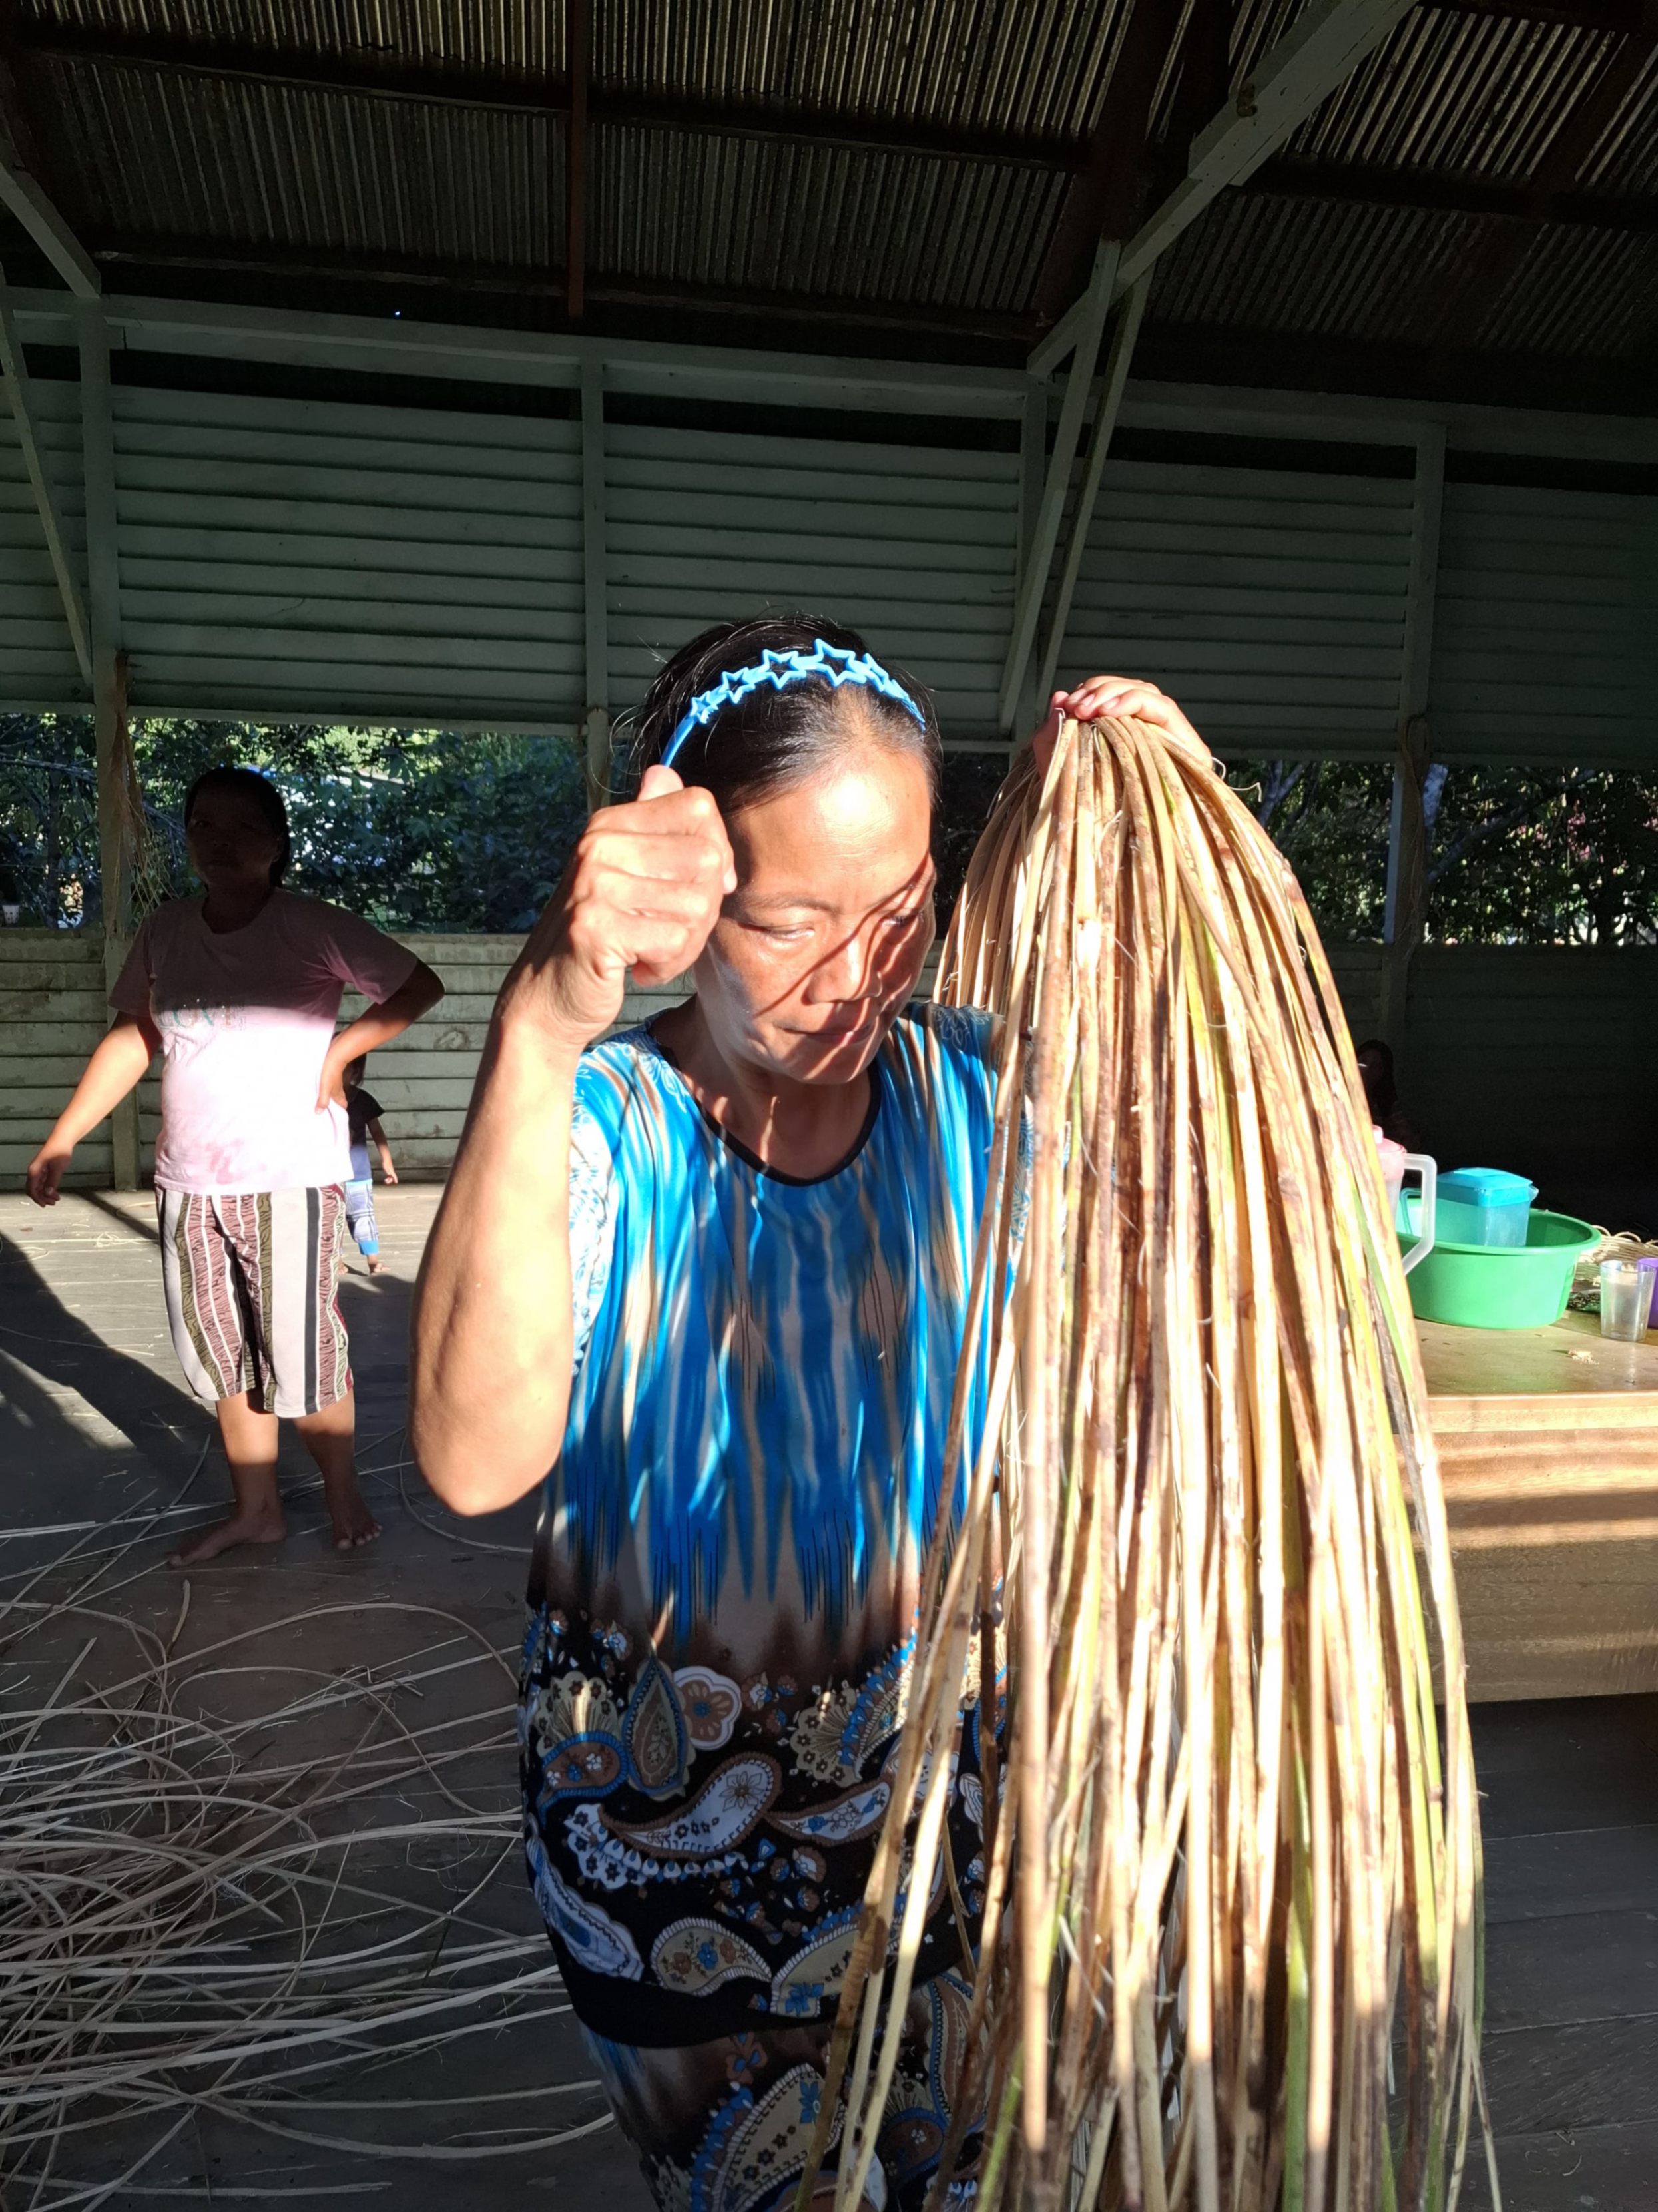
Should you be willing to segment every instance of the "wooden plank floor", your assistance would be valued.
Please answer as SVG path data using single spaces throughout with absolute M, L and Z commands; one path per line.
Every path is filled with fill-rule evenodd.
M 0 1595 L 62 1550 L 80 1528 L 179 1499 L 207 1432 L 208 1414 L 184 1393 L 164 1325 L 153 1202 L 76 1192 L 44 1215 L 19 1197 L 0 1194 L 0 1467 L 5 1479 Z M 341 1295 L 352 1340 L 366 1492 L 385 1528 L 378 1544 L 343 1558 L 331 1551 L 307 1464 L 288 1431 L 281 1471 L 289 1492 L 289 1540 L 264 1553 L 235 1552 L 189 1573 L 192 1600 L 177 1649 L 185 1657 L 231 1629 L 270 1628 L 247 1654 L 259 1669 L 299 1663 L 327 1672 L 388 1663 L 430 1640 L 434 1630 L 398 1609 L 438 1607 L 513 1657 L 519 1647 L 531 1504 L 480 1522 L 453 1521 L 428 1493 L 399 1482 L 410 1291 L 439 1193 L 433 1187 L 407 1186 L 376 1193 L 386 1273 L 371 1281 L 355 1259 Z M 353 2072 L 331 2089 L 313 2080 L 310 2096 L 405 2099 L 350 2115 L 295 2100 L 301 2140 L 264 2133 L 206 2110 L 105 2203 L 108 2212 L 146 2212 L 239 2199 L 352 2209 L 370 2191 L 403 2212 L 492 2212 L 507 2204 L 645 2212 L 650 2202 L 632 2154 L 611 2124 L 546 2151 L 432 2160 L 405 2154 L 409 2142 L 450 2138 L 457 2108 L 443 2100 L 544 2083 L 522 2106 L 549 2130 L 603 2118 L 604 2106 L 573 2019 L 501 2025 L 454 2046 L 416 2049 L 365 2087 Z M 216 1451 L 181 1506 L 125 1561 L 109 1607 L 165 1632 L 179 1616 L 181 1577 L 162 1562 L 181 1530 L 221 1510 L 228 1480 Z M 102 2186 L 153 2142 L 156 2129 L 66 2136 L 53 2183 Z M 539 1938 L 539 1918 L 519 1867 L 507 1862 L 483 1900 L 502 1932 Z M 518 1784 L 505 1743 L 459 1785 L 475 1804 L 514 1821 Z M 461 1668 L 428 1685 L 428 1725 L 482 1707 L 471 1672 Z M 82 1638 L 77 1624 L 59 1656 L 49 1646 L 33 1678 L 9 1665 L 0 1692 L 27 1705 L 30 1679 L 55 1682 Z M 429 1894 L 435 1876 L 417 1848 L 375 1877 Z M 332 1755 L 325 1719 L 306 1740 L 314 1756 Z M 307 1620 L 300 1638 L 281 1624 L 319 1605 L 335 1610 Z M 406 1792 L 398 1820 L 419 1816 L 419 1796 Z M 367 2139 L 367 2154 L 334 2140 L 343 2134 Z M 3 2193 L 7 2212 L 27 2200 L 21 2188 Z
M 1485 1705 L 1474 1709 L 1473 1724 L 1485 1838 L 1487 1966 L 1485 2062 L 1505 2212 L 1652 2212 L 1658 2204 L 1658 1695 Z M 1462 2199 L 1470 2212 L 1484 2212 L 1491 2201 L 1476 2153 Z
M 1507 2212 L 1658 2212 L 1658 1695 L 1479 1705 L 1473 1716 L 1486 1842 L 1489 1942 L 1486 2066 Z M 49 1217 L 0 1197 L 0 1461 L 10 1478 L 7 1520 L 33 1525 L 134 1509 L 158 1486 L 173 1494 L 191 1463 L 206 1419 L 180 1391 L 162 1319 L 149 1202 L 77 1194 Z M 369 1486 L 387 1533 L 374 1551 L 342 1561 L 325 1548 L 308 1504 L 280 1554 L 232 1557 L 197 1575 L 188 1638 L 206 1634 L 221 1610 L 248 1621 L 349 1590 L 443 1602 L 515 1639 L 523 1565 L 469 1542 L 489 1524 L 448 1528 L 443 1540 L 409 1517 L 395 1482 L 380 1476 Z M 647 2200 L 630 2154 L 610 2129 L 533 2165 L 504 2158 L 473 2172 L 382 2158 L 366 2178 L 392 2183 L 401 2212 L 483 2212 L 513 2196 L 585 2211 L 641 2212 Z M 389 1272 L 374 1284 L 355 1273 L 346 1288 L 366 1437 L 396 1430 L 402 1419 L 407 1297 L 436 1194 L 417 1187 L 377 1194 Z M 151 2195 L 119 2191 L 111 2212 L 147 2212 L 163 2197 L 294 2187 L 361 2188 L 370 2160 L 285 2151 L 216 2123 L 143 2178 Z M 549 2037 L 529 2060 L 553 2082 L 587 2070 L 573 2033 Z M 177 1583 L 159 1565 L 151 1583 L 132 1586 L 122 1602 L 173 1620 Z M 1476 2149 L 1462 2203 L 1478 2212 L 1490 2204 Z M 504 1887 L 503 1908 L 533 1926 L 528 1892 L 515 1880 Z M 456 2089 L 454 2059 L 410 2085 Z M 36 1556 L 14 1526 L 6 1567 Z M 107 2170 L 89 2147 L 80 2153 L 88 2173 Z

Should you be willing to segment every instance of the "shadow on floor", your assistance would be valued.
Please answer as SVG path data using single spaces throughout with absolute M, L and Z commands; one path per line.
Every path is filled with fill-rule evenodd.
M 180 1383 L 169 1382 L 144 1363 L 110 1346 L 43 1283 L 25 1249 L 0 1231 L 0 1346 L 46 1391 L 37 1393 L 58 1427 L 84 1449 L 86 1437 L 51 1401 L 51 1388 L 77 1393 L 106 1422 L 129 1439 L 134 1449 L 162 1474 L 172 1474 L 195 1457 L 212 1417 Z
M 100 1191 L 83 1189 L 64 1194 L 67 1198 L 87 1204 L 134 1237 L 159 1249 L 161 1241 L 159 1228 L 148 1215 L 137 1215 L 115 1201 L 111 1196 Z

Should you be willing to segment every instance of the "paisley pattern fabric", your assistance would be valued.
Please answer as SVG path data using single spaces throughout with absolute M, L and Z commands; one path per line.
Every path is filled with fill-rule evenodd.
M 957 1510 L 961 1470 L 944 1466 L 951 1401 L 989 1159 L 995 1084 L 988 1017 L 917 1006 L 898 1021 L 872 1067 L 871 1112 L 856 1153 L 829 1176 L 804 1183 L 768 1171 L 721 1135 L 647 1030 L 629 1031 L 586 1054 L 578 1077 L 571 1200 L 577 1363 L 565 1443 L 547 1484 L 533 1561 L 519 1706 L 528 1868 L 578 2014 L 591 2029 L 629 2045 L 685 2045 L 773 2022 L 831 2018 L 893 1772 L 908 1690 L 920 1569 L 942 1500 Z M 977 1715 L 968 1713 L 952 1778 L 948 1830 L 969 1942 L 975 1940 L 981 1835 Z M 931 1978 L 958 1961 L 963 1929 L 942 1877 L 931 1905 L 920 1971 Z M 987 1381 L 982 1360 L 965 1407 L 965 1449 L 977 1451 Z
M 829 2033 L 821 2028 L 745 2033 L 674 2051 L 628 2046 L 586 2033 L 589 2053 L 660 2212 L 780 2212 L 792 2206 L 820 2111 Z M 915 1991 L 902 2027 L 899 2053 L 864 2199 L 871 2212 L 920 2212 L 943 2150 L 965 2051 L 969 1990 L 960 1978 L 946 1974 Z M 944 2188 L 944 2203 L 954 2212 L 977 2200 L 982 2128 L 975 2118 Z M 841 2137 L 841 2114 L 832 2118 L 824 2177 L 835 2171 Z

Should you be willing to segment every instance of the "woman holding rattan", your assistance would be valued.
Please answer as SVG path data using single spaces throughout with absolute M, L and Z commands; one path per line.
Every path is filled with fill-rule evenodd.
M 988 1018 L 911 1003 L 934 932 L 931 830 L 941 761 L 937 720 L 925 692 L 834 624 L 783 618 L 719 628 L 694 641 L 662 671 L 641 714 L 638 798 L 598 813 L 501 997 L 464 1141 L 430 1243 L 416 1310 L 412 1419 L 416 1449 L 433 1486 L 460 1511 L 493 1510 L 544 1481 L 521 1689 L 526 1851 L 538 1901 L 597 2064 L 660 2204 L 761 2212 L 793 2201 L 820 2101 L 824 2054 L 902 1727 L 920 1568 L 937 1516 L 957 1498 L 945 1450 L 995 1104 Z M 979 1714 L 966 1711 L 949 1819 L 957 1889 L 930 1901 L 924 1984 L 900 2027 L 903 2045 L 866 2203 L 920 2205 L 947 2130 L 965 2020 L 962 1938 L 972 1942 L 983 1853 Z M 1124 710 L 1182 728 L 1176 709 L 1151 687 L 1102 677 L 1054 705 L 1079 714 Z M 690 970 L 695 994 L 647 1027 L 608 1038 L 629 977 L 656 986 Z M 986 1418 L 982 1373 L 963 1408 L 969 1455 Z M 973 2132 L 953 2177 L 970 2194 Z

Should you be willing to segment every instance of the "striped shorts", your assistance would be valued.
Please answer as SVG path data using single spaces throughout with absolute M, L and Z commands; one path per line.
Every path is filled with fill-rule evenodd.
M 338 1186 L 231 1194 L 161 1190 L 157 1194 L 166 1305 L 173 1343 L 189 1384 L 197 1397 L 210 1404 L 247 1391 L 252 1408 L 288 1419 L 318 1412 L 344 1397 L 351 1389 L 347 1332 L 337 1303 L 337 1280 L 345 1234 L 345 1200 Z

